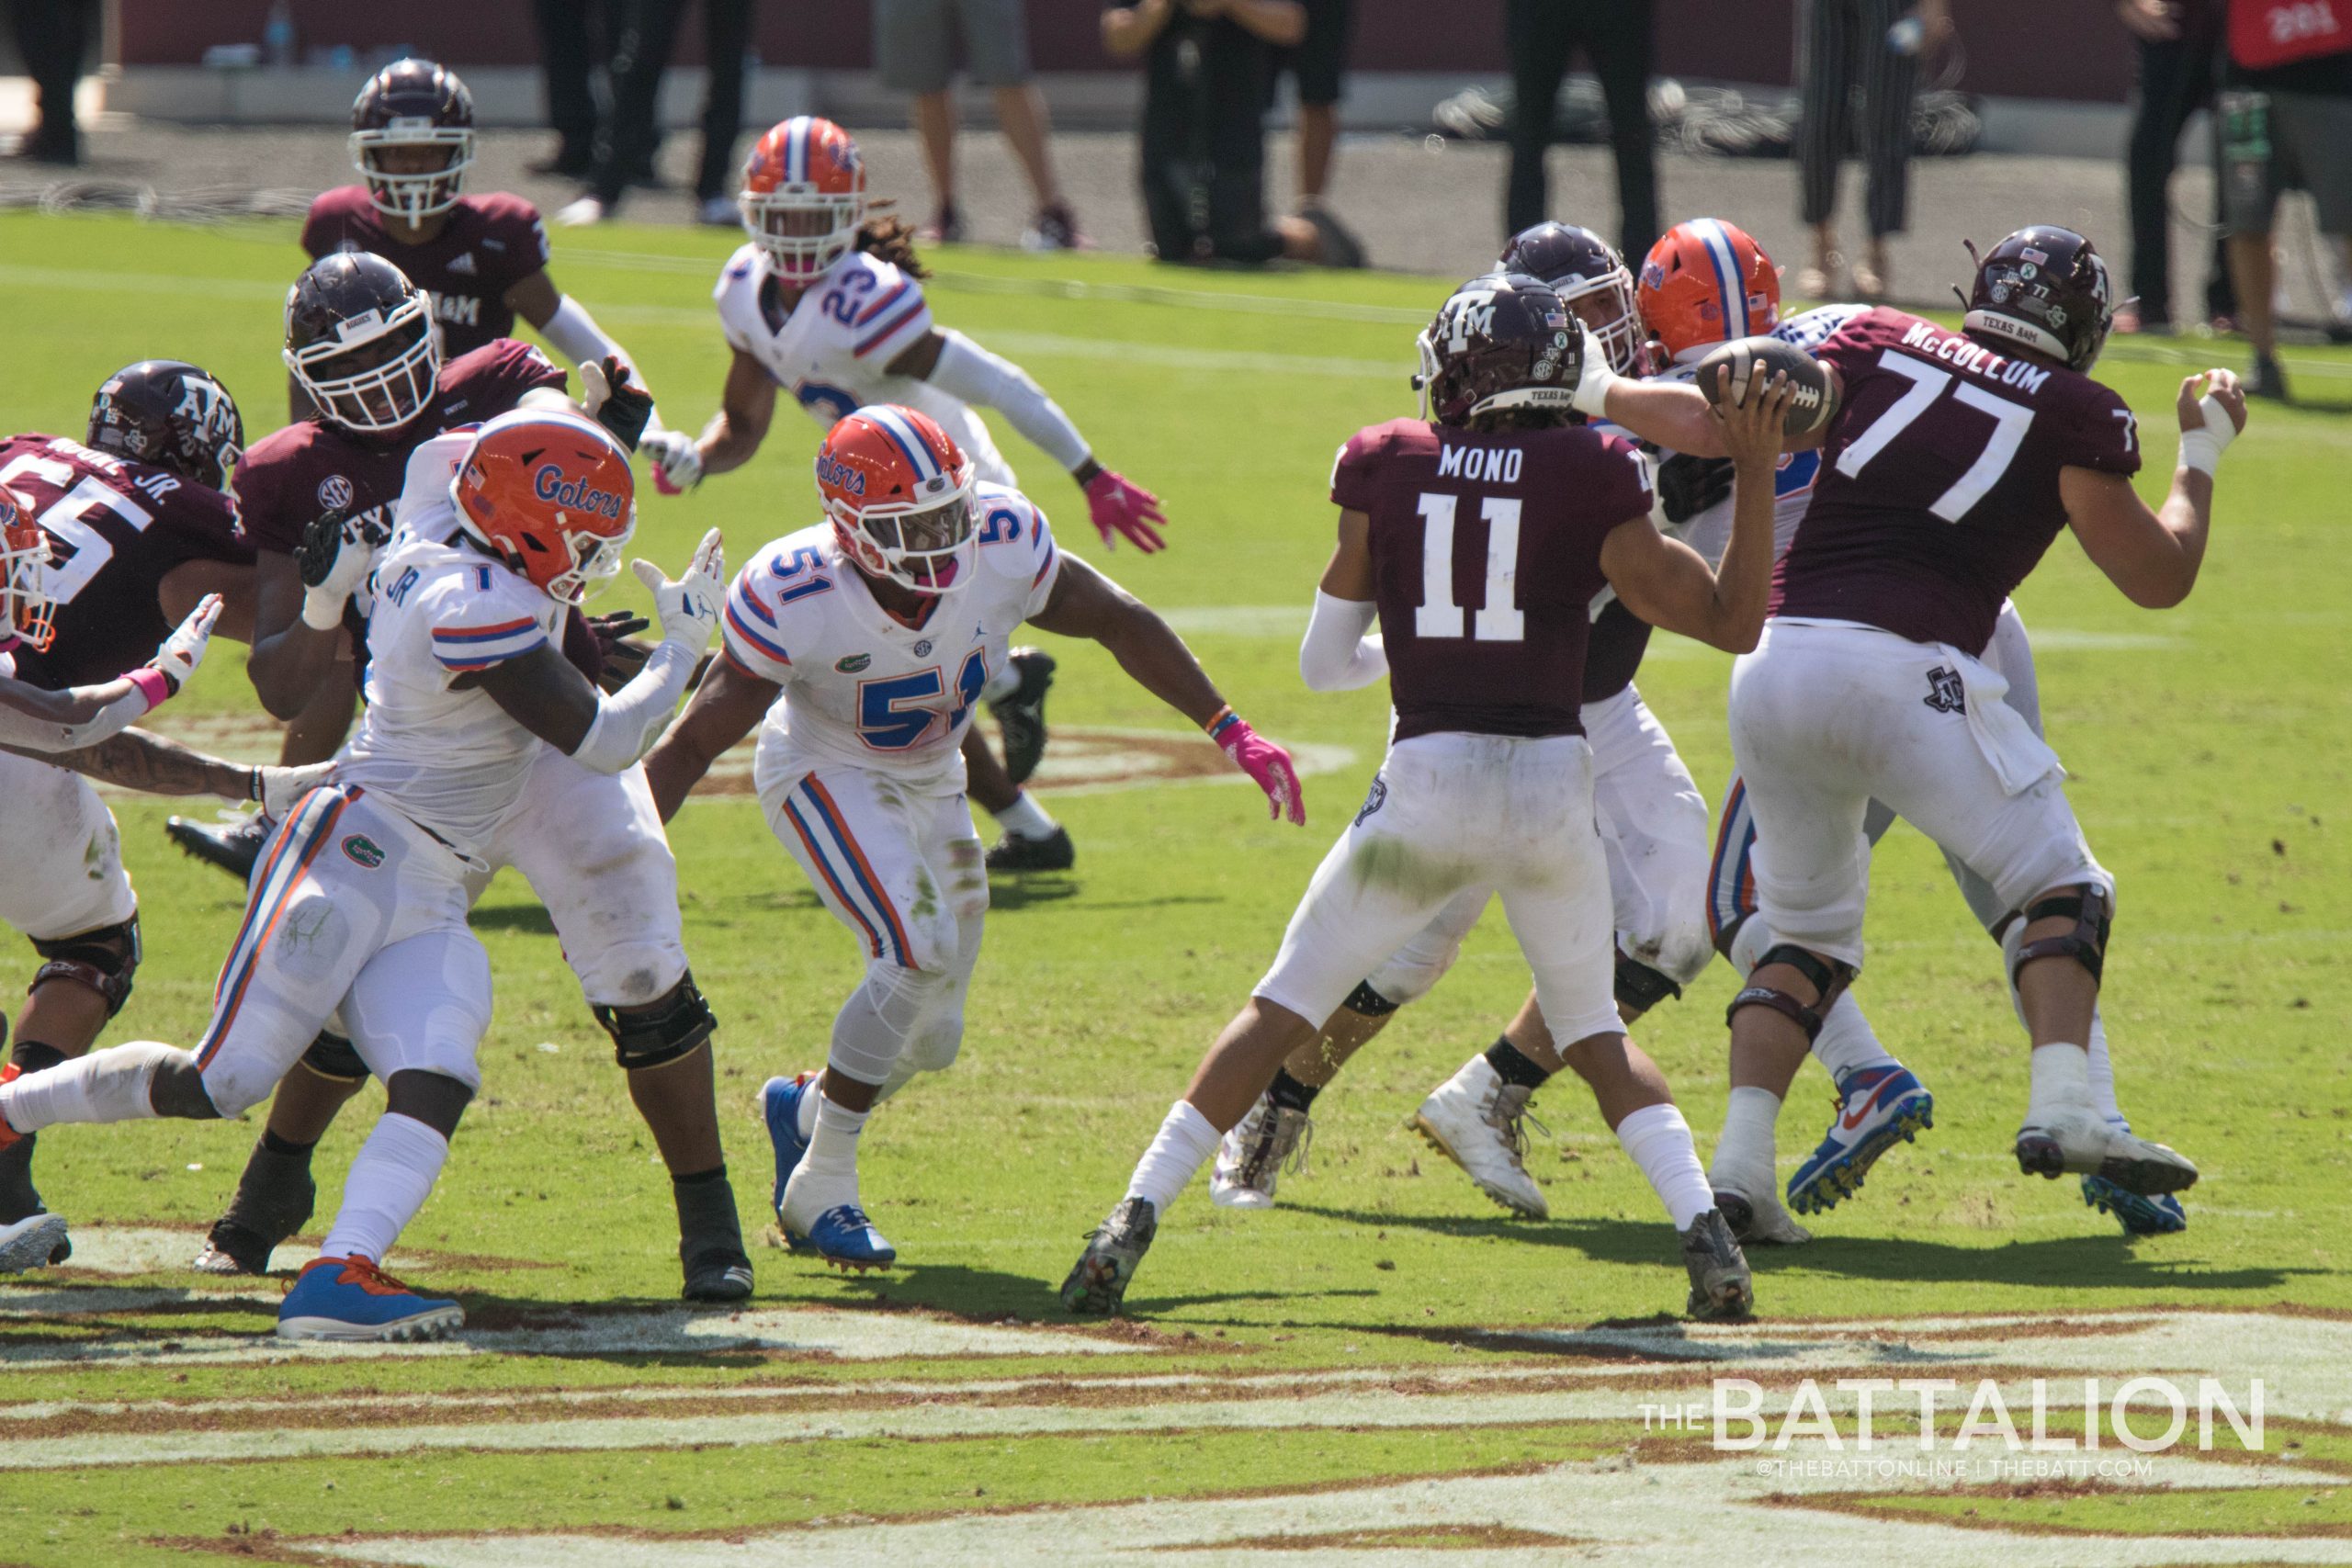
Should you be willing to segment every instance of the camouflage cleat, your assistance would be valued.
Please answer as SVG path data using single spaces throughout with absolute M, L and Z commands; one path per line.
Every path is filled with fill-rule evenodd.
M 1682 1258 L 1691 1284 L 1686 1308 L 1689 1316 L 1702 1321 L 1743 1321 L 1753 1314 L 1752 1280 L 1749 1267 L 1722 1212 L 1713 1209 L 1699 1216 L 1689 1228 L 1679 1233 Z
M 1048 739 L 1042 705 L 1051 686 L 1057 665 L 1052 655 L 1033 647 L 1011 649 L 1007 660 L 1009 670 L 1019 678 L 1013 691 L 988 704 L 998 723 L 1007 774 L 1016 786 L 1026 783 L 1040 763 Z
M 1100 1227 L 1090 1234 L 1088 1247 L 1061 1286 L 1060 1298 L 1067 1311 L 1084 1315 L 1113 1316 L 1121 1314 L 1125 1291 L 1156 1235 L 1157 1209 L 1147 1198 L 1128 1197 L 1114 1208 Z
M 1314 1122 L 1306 1111 L 1273 1104 L 1269 1096 L 1261 1095 L 1250 1111 L 1221 1142 L 1211 1179 L 1211 1198 L 1217 1206 L 1261 1209 L 1272 1206 L 1280 1173 L 1305 1174 Z
M 1051 835 L 1044 838 L 1024 838 L 1008 832 L 984 853 L 985 869 L 991 874 L 1014 874 L 1069 871 L 1074 865 L 1074 846 L 1066 829 L 1057 825 Z
M 315 1186 L 308 1156 L 273 1153 L 265 1143 L 256 1142 L 227 1211 L 211 1227 L 206 1244 L 190 1266 L 197 1271 L 218 1275 L 266 1275 L 275 1247 L 295 1235 L 311 1220 L 315 1201 Z

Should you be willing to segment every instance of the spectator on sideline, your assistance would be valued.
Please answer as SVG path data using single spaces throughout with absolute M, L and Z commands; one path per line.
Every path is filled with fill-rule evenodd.
M 16 155 L 35 162 L 68 165 L 79 164 L 81 150 L 74 107 L 74 91 L 97 24 L 97 0 L 14 0 L 10 7 L 17 44 L 37 89 L 40 121 L 21 141 Z
M 1264 124 L 1274 48 L 1297 45 L 1306 36 L 1306 12 L 1297 0 L 1109 0 L 1102 20 L 1104 47 L 1115 59 L 1144 59 L 1147 75 L 1138 169 L 1154 251 L 1161 261 L 1261 265 L 1281 257 L 1345 267 L 1363 265 L 1362 246 L 1319 205 L 1297 217 L 1267 218 L 1264 201 Z
M 1513 235 L 1550 217 L 1544 163 L 1554 137 L 1556 99 L 1574 50 L 1582 47 L 1603 93 L 1611 131 L 1619 192 L 1621 252 L 1629 258 L 1644 257 L 1659 235 L 1654 140 L 1646 97 L 1652 64 L 1652 0 L 1506 0 L 1503 41 L 1511 63 L 1513 88 L 1505 231 Z
M 2276 357 L 2274 215 L 2279 191 L 2298 185 L 2312 194 L 2319 231 L 2346 246 L 2346 265 L 2352 265 L 2352 5 L 2316 6 L 2295 0 L 2228 0 L 2228 61 L 2221 99 L 2223 212 L 2232 276 L 2255 361 L 2245 389 L 2252 396 L 2286 400 L 2289 389 Z
M 659 92 L 685 0 L 612 0 L 611 107 L 603 133 L 596 138 L 588 191 L 557 213 L 557 222 L 572 227 L 598 223 L 616 213 L 628 185 L 652 177 L 651 159 L 659 144 Z M 701 0 L 707 78 L 701 125 L 702 143 L 695 193 L 699 221 L 731 226 L 740 220 L 733 206 L 735 175 L 733 150 L 740 130 L 754 0 Z
M 2170 210 L 2168 188 L 2182 130 L 2196 110 L 2213 107 L 2225 0 L 2116 0 L 2117 18 L 2136 39 L 2138 96 L 2127 152 L 2128 210 L 2132 233 L 2131 291 L 2138 299 L 2117 312 L 2114 331 L 2170 334 L 2174 330 L 2169 262 Z M 2217 222 L 2205 284 L 2205 318 L 2222 323 L 2235 315 L 2224 241 Z
M 1814 300 L 1846 298 L 1845 264 L 1835 234 L 1839 170 L 1858 122 L 1867 170 L 1866 219 L 1869 234 L 1868 254 L 1850 268 L 1851 293 L 1869 302 L 1885 299 L 1892 284 L 1885 238 L 1906 229 L 1908 167 L 1913 150 L 1911 113 L 1920 56 L 1941 54 L 1954 35 L 1947 0 L 1806 0 L 1799 15 L 1801 216 L 1813 230 L 1814 259 L 1795 278 L 1794 293 Z
M 961 32 L 973 82 L 991 89 L 1000 129 L 1022 164 L 1035 194 L 1035 213 L 1023 238 L 1023 247 L 1041 250 L 1078 248 L 1085 243 L 1054 174 L 1048 140 L 1050 130 L 1046 107 L 1032 78 L 1026 40 L 1024 0 L 874 0 L 874 58 L 884 85 L 913 96 L 912 117 L 934 192 L 934 218 L 917 233 L 922 240 L 954 242 L 965 237 L 957 202 L 954 152 L 957 116 L 951 86 L 955 37 Z
M 553 155 L 530 166 L 532 173 L 585 179 L 594 170 L 599 115 L 593 78 L 608 65 L 611 39 L 617 28 L 616 0 L 533 0 L 533 17 L 539 36 L 548 119 L 559 141 Z
M 1297 104 L 1297 189 L 1302 210 L 1319 205 L 1327 193 L 1338 130 L 1337 107 L 1342 95 L 1346 56 L 1354 0 L 1304 0 L 1306 15 L 1306 36 L 1298 45 L 1276 50 L 1276 77 L 1286 71 L 1295 81 Z

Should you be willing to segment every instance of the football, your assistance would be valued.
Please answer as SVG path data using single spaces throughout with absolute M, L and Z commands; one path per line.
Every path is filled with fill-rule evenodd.
M 1704 355 L 1696 368 L 1696 384 L 1712 405 L 1720 400 L 1720 367 L 1728 367 L 1736 402 L 1745 402 L 1752 376 L 1759 385 L 1768 384 L 1778 372 L 1786 371 L 1796 389 L 1787 412 L 1786 430 L 1790 436 L 1803 435 L 1822 428 L 1835 407 L 1832 385 L 1827 368 L 1793 344 L 1770 336 L 1757 336 L 1727 342 Z

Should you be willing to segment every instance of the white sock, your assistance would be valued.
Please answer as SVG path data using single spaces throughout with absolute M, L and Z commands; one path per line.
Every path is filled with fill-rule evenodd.
M 449 1150 L 448 1139 L 421 1121 L 387 1111 L 352 1163 L 345 1179 L 342 1205 L 323 1246 L 322 1257 L 364 1258 L 380 1265 L 400 1234 L 421 1209 L 445 1163 Z
M 1042 839 L 1050 837 L 1057 830 L 1057 823 L 1036 804 L 1034 798 L 1024 790 L 1017 794 L 1012 805 L 992 814 L 995 821 L 1012 836 L 1024 839 Z
M 2083 1111 L 2091 1105 L 2088 1055 L 2084 1046 L 2064 1043 L 2056 1043 L 2035 1047 L 2031 1052 L 2030 1097 L 2026 1122 L 2030 1125 L 2041 1124 L 2054 1115 Z
M 805 1144 L 812 1138 L 821 1098 L 820 1081 L 813 1081 L 804 1089 L 797 1108 L 796 1132 Z
M 1623 1118 L 1615 1131 L 1622 1146 L 1643 1172 L 1667 1209 L 1678 1231 L 1686 1230 L 1702 1214 L 1713 1209 L 1712 1188 L 1697 1156 L 1690 1129 L 1676 1105 L 1666 1103 L 1638 1109 Z
M 845 1179 L 854 1182 L 857 1173 L 857 1143 L 871 1111 L 853 1111 L 822 1095 L 820 1090 L 809 1144 L 800 1168 L 816 1176 Z
M 1126 1195 L 1147 1198 L 1162 1215 L 1216 1150 L 1223 1136 L 1190 1101 L 1181 1100 L 1174 1104 L 1132 1175 Z
M 31 1133 L 60 1122 L 110 1122 L 155 1117 L 150 1091 L 156 1070 L 168 1062 L 194 1063 L 191 1054 L 156 1042 L 133 1042 L 77 1058 L 21 1077 L 0 1089 L 0 1113 L 17 1133 Z
M 1713 1187 L 1734 1189 L 1752 1198 L 1775 1196 L 1775 1126 L 1782 1098 L 1758 1087 L 1749 1086 L 1731 1089 L 1724 1127 L 1709 1170 Z
M 2107 1121 L 2128 1127 L 2128 1120 L 2120 1110 L 2116 1095 L 2113 1070 L 2101 1013 L 2095 1005 L 2090 1026 L 2087 1050 L 2089 1085 L 2094 1106 Z
M 1812 1054 L 1830 1071 L 1834 1083 L 1860 1069 L 1901 1065 L 1883 1046 L 1849 990 L 1840 994 L 1824 1018 L 1822 1028 L 1811 1046 Z

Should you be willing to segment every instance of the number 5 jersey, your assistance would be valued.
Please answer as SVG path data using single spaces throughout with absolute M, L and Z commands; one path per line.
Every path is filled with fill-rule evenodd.
M 1060 561 L 1044 514 L 1018 491 L 982 483 L 974 489 L 976 557 L 964 585 L 940 596 L 921 626 L 909 626 L 886 613 L 839 548 L 831 523 L 808 527 L 760 549 L 738 573 L 729 589 L 722 625 L 726 655 L 749 673 L 784 687 L 785 698 L 771 708 L 759 738 L 755 772 L 764 792 L 766 782 L 832 764 L 888 773 L 925 794 L 957 794 L 965 788 L 960 743 L 988 679 L 1004 667 L 1013 630 L 1046 605 Z

